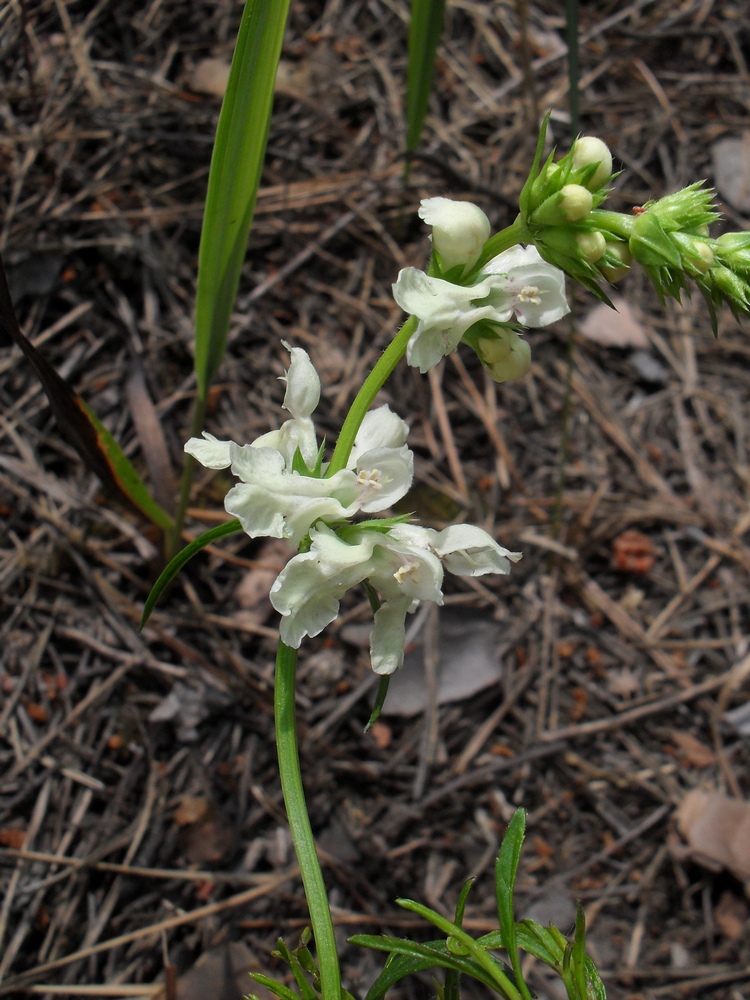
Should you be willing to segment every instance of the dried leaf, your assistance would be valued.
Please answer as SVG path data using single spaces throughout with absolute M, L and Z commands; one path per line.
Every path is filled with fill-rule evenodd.
M 645 349 L 650 346 L 646 333 L 635 317 L 626 300 L 621 298 L 613 298 L 614 310 L 602 302 L 593 307 L 578 327 L 578 332 L 587 339 L 603 346 L 612 347 Z
M 695 861 L 706 864 L 723 866 L 740 880 L 750 881 L 750 803 L 728 797 L 718 792 L 707 792 L 695 790 L 686 795 L 677 812 L 678 829 L 687 842 L 691 855 Z
M 437 668 L 437 700 L 439 704 L 463 700 L 499 682 L 504 671 L 496 653 L 502 634 L 501 627 L 487 616 L 470 612 L 465 609 L 439 609 L 439 662 Z M 404 666 L 392 676 L 383 714 L 410 717 L 424 710 L 427 704 L 427 685 L 424 673 L 424 650 L 418 637 L 406 653 Z
M 651 539 L 637 531 L 626 531 L 613 541 L 613 564 L 619 571 L 643 575 L 649 573 L 656 561 L 654 544 Z
M 709 767 L 716 763 L 714 751 L 691 734 L 686 732 L 671 730 L 670 737 L 680 750 L 680 759 L 687 766 L 699 768 Z
M 748 905 L 745 900 L 731 892 L 725 891 L 721 895 L 714 911 L 714 918 L 723 935 L 731 940 L 737 940 L 744 936 L 747 927 L 748 917 Z
M 193 92 L 218 97 L 224 97 L 229 77 L 230 67 L 230 62 L 220 58 L 206 58 L 198 62 L 193 68 L 188 81 L 188 86 Z
M 721 197 L 736 209 L 742 212 L 750 212 L 750 131 L 745 131 L 741 137 L 726 137 L 713 144 L 711 150 L 716 188 Z

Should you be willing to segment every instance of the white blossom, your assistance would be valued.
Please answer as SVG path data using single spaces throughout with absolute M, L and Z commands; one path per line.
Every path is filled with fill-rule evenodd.
M 249 537 L 283 537 L 298 545 L 317 520 L 334 523 L 347 520 L 358 512 L 373 513 L 385 510 L 407 493 L 413 477 L 413 456 L 406 444 L 408 426 L 385 405 L 365 415 L 347 466 L 327 479 L 301 471 L 295 457 L 299 452 L 309 473 L 314 471 L 318 454 L 318 444 L 312 417 L 320 396 L 320 381 L 307 353 L 300 348 L 290 348 L 291 364 L 286 376 L 287 387 L 283 405 L 293 415 L 278 430 L 270 431 L 249 444 L 241 445 L 233 441 L 221 441 L 204 431 L 202 438 L 190 438 L 184 449 L 208 469 L 229 468 L 240 481 L 225 496 L 225 510 L 239 520 Z
M 536 327 L 546 325 L 564 316 L 569 310 L 565 296 L 564 272 L 542 260 L 535 247 L 516 246 L 491 259 L 483 268 L 474 284 L 464 286 L 429 276 L 416 268 L 408 268 L 401 271 L 393 288 L 394 299 L 405 311 L 420 321 L 407 347 L 407 361 L 424 373 L 457 348 L 465 333 L 479 321 L 504 324 L 514 319 L 526 326 Z
M 458 575 L 477 576 L 489 573 L 507 574 L 521 554 L 507 551 L 479 527 L 467 525 L 453 526 L 440 531 L 409 524 L 397 524 L 385 532 L 366 525 L 348 529 L 345 540 L 323 523 L 319 523 L 310 531 L 311 545 L 309 551 L 295 555 L 282 571 L 271 588 L 271 603 L 282 616 L 280 631 L 282 640 L 291 647 L 298 648 L 304 636 L 315 636 L 337 617 L 341 598 L 352 587 L 366 580 L 379 594 L 382 604 L 376 613 L 370 639 L 372 668 L 379 674 L 390 674 L 403 663 L 405 637 L 405 615 L 425 599 L 443 604 L 442 584 L 444 567 Z
M 443 270 L 448 271 L 459 265 L 463 265 L 465 270 L 471 268 L 477 261 L 490 234 L 490 223 L 485 213 L 477 206 L 472 203 L 455 201 L 448 198 L 437 197 L 421 200 L 418 216 L 432 228 L 432 245 L 439 254 Z

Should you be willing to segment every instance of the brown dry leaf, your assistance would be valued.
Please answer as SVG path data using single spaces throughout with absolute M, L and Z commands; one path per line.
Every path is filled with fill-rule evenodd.
M 649 347 L 649 341 L 643 328 L 634 315 L 626 300 L 615 296 L 612 300 L 615 310 L 602 303 L 593 307 L 578 327 L 578 332 L 587 339 L 602 346 L 613 347 L 645 349 Z
M 181 796 L 180 803 L 173 817 L 174 821 L 180 826 L 184 826 L 194 824 L 203 820 L 208 814 L 211 808 L 208 800 L 203 797 L 186 794 Z
M 282 568 L 293 553 L 288 543 L 282 540 L 271 540 L 261 547 L 255 559 L 256 565 L 243 576 L 235 591 L 234 596 L 240 610 L 234 613 L 235 618 L 245 623 L 261 624 L 266 620 L 272 609 L 269 596 L 271 587 Z
M 747 901 L 729 891 L 725 891 L 721 895 L 714 911 L 714 916 L 716 923 L 723 935 L 731 940 L 736 940 L 743 936 L 746 928 L 749 914 Z
M 194 66 L 189 78 L 187 86 L 194 92 L 217 97 L 223 97 L 226 89 L 230 70 L 230 62 L 224 59 L 216 58 L 207 58 L 200 61 Z
M 0 846 L 16 849 L 22 849 L 26 838 L 25 830 L 15 827 L 0 829 Z
M 680 759 L 687 766 L 701 768 L 709 767 L 716 763 L 715 754 L 711 748 L 689 733 L 671 730 L 670 737 L 680 751 Z
M 725 867 L 740 880 L 750 881 L 750 803 L 730 798 L 722 793 L 694 790 L 687 795 L 677 810 L 678 829 L 687 842 L 691 855 L 695 861 L 709 865 L 719 865 Z
M 176 1000 L 238 1000 L 251 991 L 257 994 L 261 988 L 250 979 L 248 973 L 250 968 L 257 965 L 257 960 L 248 947 L 242 942 L 232 942 L 213 949 L 203 954 L 192 968 L 177 978 Z M 162 990 L 154 1000 L 165 1000 L 166 993 Z
M 750 210 L 750 131 L 744 131 L 740 137 L 726 137 L 713 144 L 711 148 L 716 187 L 722 198 L 739 211 L 746 212 Z

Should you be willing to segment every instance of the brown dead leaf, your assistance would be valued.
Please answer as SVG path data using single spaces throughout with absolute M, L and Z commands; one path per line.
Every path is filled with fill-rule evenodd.
M 230 62 L 224 59 L 216 58 L 207 58 L 200 61 L 194 66 L 187 85 L 193 92 L 218 97 L 223 97 L 226 90 L 230 69 Z
M 249 968 L 258 965 L 255 956 L 243 942 L 232 942 L 213 949 L 203 954 L 192 968 L 177 978 L 176 1000 L 239 1000 L 250 991 L 258 993 L 259 987 L 253 984 L 248 975 Z M 162 990 L 154 1000 L 166 1000 L 166 992 Z
M 222 862 L 234 839 L 232 830 L 211 801 L 201 796 L 183 795 L 173 818 L 181 828 L 179 839 L 180 851 L 190 864 L 203 866 L 218 864 Z
M 623 572 L 645 575 L 653 568 L 656 560 L 654 543 L 649 537 L 639 532 L 630 530 L 623 533 L 613 541 L 613 563 L 615 568 Z
M 180 803 L 173 817 L 175 822 L 180 826 L 192 825 L 204 820 L 210 811 L 210 803 L 203 797 L 189 795 L 186 794 L 181 797 Z
M 750 802 L 730 798 L 722 793 L 694 790 L 687 795 L 677 810 L 678 829 L 687 842 L 691 857 L 698 863 L 723 866 L 740 880 L 750 881 Z
M 643 328 L 636 318 L 626 300 L 615 296 L 612 300 L 615 310 L 603 303 L 593 307 L 578 327 L 578 332 L 588 340 L 604 346 L 612 347 L 644 349 L 649 347 L 649 341 Z
M 689 733 L 675 730 L 670 730 L 670 737 L 679 750 L 680 759 L 687 767 L 704 768 L 716 764 L 716 759 L 713 750 L 708 746 Z
M 716 923 L 723 935 L 731 940 L 736 940 L 744 935 L 748 920 L 748 905 L 746 901 L 732 892 L 726 891 L 721 894 L 714 911 L 714 916 Z
M 24 845 L 26 834 L 24 830 L 16 827 L 0 828 L 0 846 L 16 849 L 22 849 Z

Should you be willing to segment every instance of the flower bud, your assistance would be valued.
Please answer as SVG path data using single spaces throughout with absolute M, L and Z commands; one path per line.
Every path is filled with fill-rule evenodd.
M 443 272 L 447 272 L 461 264 L 465 270 L 471 268 L 477 261 L 490 234 L 490 223 L 484 212 L 472 203 L 455 201 L 445 198 L 437 197 L 422 200 L 419 215 L 424 222 L 432 227 L 432 243 L 440 258 Z
M 576 234 L 576 242 L 581 256 L 587 263 L 592 264 L 598 262 L 605 252 L 607 248 L 606 240 L 601 232 L 596 231 L 592 232 L 582 232 Z
M 532 214 L 531 219 L 532 224 L 554 226 L 582 221 L 591 211 L 593 207 L 593 198 L 591 192 L 581 185 L 575 184 L 566 184 L 556 193 L 547 198 Z
M 576 169 L 598 163 L 598 167 L 587 183 L 587 187 L 594 189 L 601 187 L 608 181 L 612 173 L 612 158 L 609 148 L 601 139 L 591 136 L 583 136 L 576 140 L 573 147 L 573 164 Z
M 525 375 L 531 365 L 531 351 L 528 342 L 520 337 L 514 330 L 505 329 L 499 332 L 496 338 L 479 338 L 476 343 L 475 348 L 479 358 L 493 380 L 500 383 L 517 379 Z
M 608 281 L 614 283 L 628 273 L 633 257 L 627 242 L 608 242 L 605 254 L 597 263 L 598 269 Z

